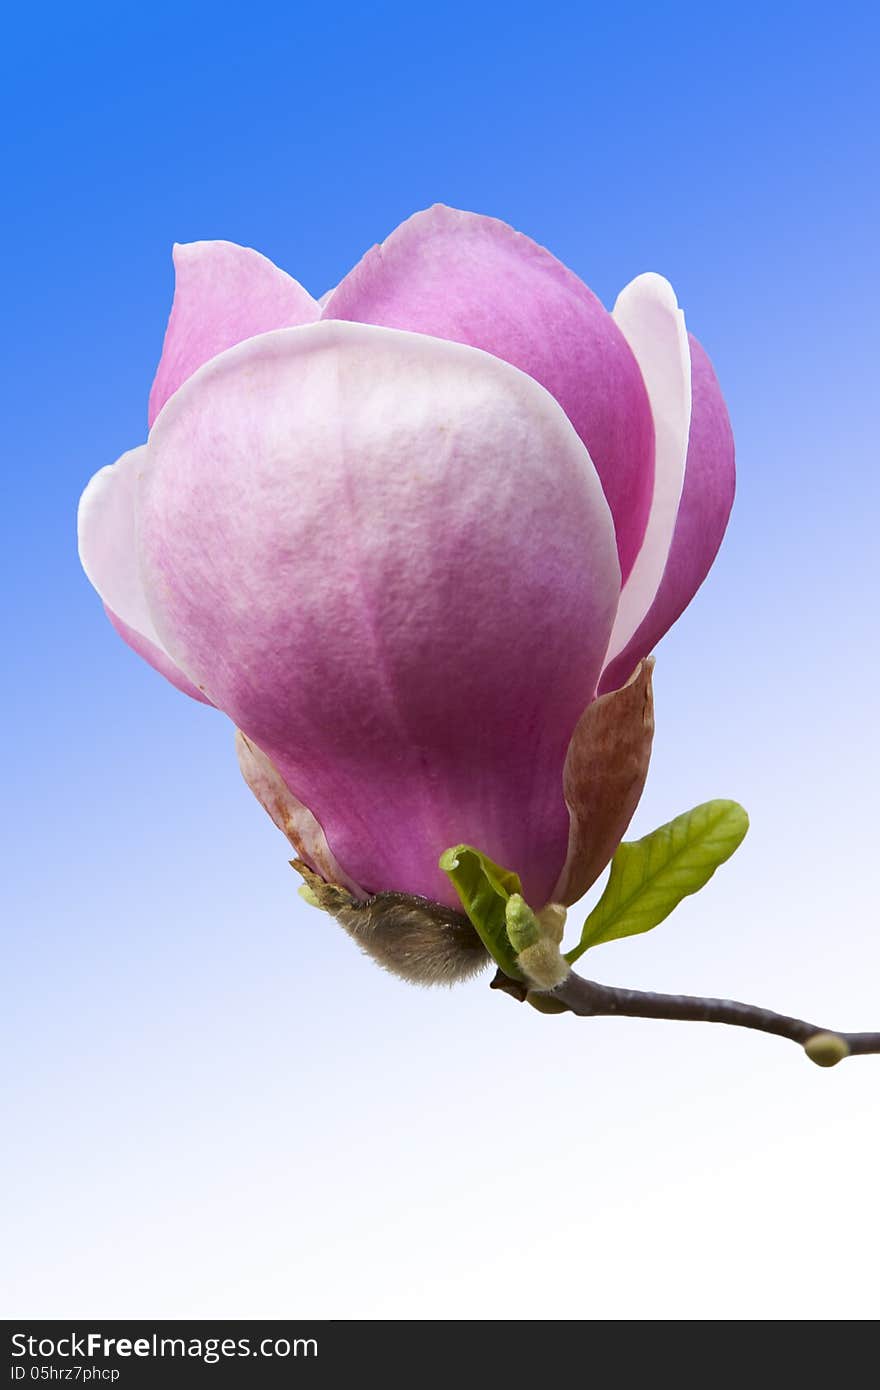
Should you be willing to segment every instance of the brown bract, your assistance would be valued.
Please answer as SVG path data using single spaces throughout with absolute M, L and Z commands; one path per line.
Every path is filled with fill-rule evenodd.
M 648 769 L 654 730 L 652 681 L 653 657 L 641 661 L 626 685 L 595 700 L 582 715 L 571 739 L 564 769 L 564 796 L 570 812 L 570 837 L 566 863 L 552 897 L 568 907 L 584 895 L 610 861 L 626 831 L 642 793 Z
M 252 791 L 278 828 L 283 832 L 299 856 L 304 856 L 315 866 L 324 880 L 340 884 L 355 893 L 357 887 L 344 872 L 329 847 L 322 829 L 312 812 L 296 798 L 267 755 L 240 730 L 236 730 L 236 750 L 242 775 Z
M 428 899 L 396 892 L 383 892 L 361 902 L 343 887 L 326 881 L 297 858 L 290 863 L 302 877 L 309 891 L 308 900 L 334 917 L 367 955 L 392 973 L 412 983 L 452 985 L 472 976 L 488 963 L 489 957 L 475 929 L 465 915 Z

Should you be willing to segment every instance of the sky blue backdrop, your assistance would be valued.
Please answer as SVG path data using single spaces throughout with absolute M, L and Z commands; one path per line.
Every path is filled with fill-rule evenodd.
M 704 895 L 653 936 L 596 955 L 603 977 L 635 985 L 743 994 L 851 1026 L 879 1027 L 877 916 L 868 861 L 875 851 L 877 522 L 876 19 L 869 5 L 623 4 L 280 5 L 51 6 L 5 18 L 0 72 L 4 158 L 4 624 L 4 1027 L 9 1126 L 0 1172 L 14 1228 L 5 1313 L 673 1316 L 848 1315 L 872 1310 L 856 1281 L 822 1304 L 808 1273 L 818 1260 L 855 1269 L 878 1238 L 868 1154 L 877 1139 L 877 1067 L 863 1061 L 825 1077 L 770 1040 L 652 1025 L 528 1019 L 479 983 L 453 994 L 420 994 L 384 977 L 297 900 L 283 843 L 239 781 L 226 722 L 175 693 L 115 639 L 75 559 L 74 507 L 89 474 L 144 437 L 147 395 L 171 301 L 171 242 L 219 236 L 259 247 L 319 295 L 408 213 L 437 200 L 503 217 L 551 248 L 606 300 L 643 269 L 666 273 L 722 377 L 737 434 L 741 483 L 731 531 L 709 585 L 659 652 L 656 763 L 636 827 L 641 832 L 709 795 L 736 795 L 754 815 L 747 845 Z M 793 1267 L 786 1282 L 730 1253 L 711 1278 L 687 1250 L 715 1234 L 727 1245 L 784 1244 Z M 606 1249 L 600 1286 L 572 1252 L 590 1238 Z M 496 1207 L 528 1201 L 527 1235 L 496 1221 Z M 636 1230 L 646 1249 L 633 1266 L 612 1237 Z M 815 1183 L 846 1152 L 846 1191 Z M 542 1255 L 556 1263 L 554 1288 L 532 1278 Z M 575 1189 L 575 1213 L 562 1216 L 561 1191 Z

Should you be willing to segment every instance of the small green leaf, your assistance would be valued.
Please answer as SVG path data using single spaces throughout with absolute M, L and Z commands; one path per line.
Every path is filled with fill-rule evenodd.
M 566 957 L 572 964 L 590 947 L 623 937 L 646 932 L 664 920 L 683 898 L 698 891 L 707 883 L 719 865 L 726 861 L 741 843 L 748 828 L 748 815 L 738 803 L 727 800 L 715 800 L 699 805 L 637 841 L 621 843 L 612 861 L 610 876 L 603 895 L 587 919 L 580 942 Z
M 487 949 L 504 972 L 514 978 L 522 978 L 516 964 L 516 953 L 508 937 L 506 926 L 506 905 L 512 894 L 521 894 L 522 888 L 518 875 L 496 864 L 479 851 L 468 845 L 459 845 L 444 852 L 439 861 L 439 866 L 449 876 L 467 914 Z

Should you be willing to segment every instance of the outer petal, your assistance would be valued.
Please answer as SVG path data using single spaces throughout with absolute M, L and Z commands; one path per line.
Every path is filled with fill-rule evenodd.
M 639 368 L 619 328 L 593 293 L 546 250 L 498 220 L 437 205 L 406 220 L 384 243 L 373 248 L 338 286 L 324 309 L 324 318 L 352 320 L 417 331 L 479 347 L 519 367 L 545 386 L 559 400 L 589 451 L 598 472 L 615 521 L 622 574 L 626 579 L 643 539 L 653 490 L 653 426 L 646 392 Z
M 150 394 L 148 419 L 150 427 L 169 396 L 202 364 L 224 350 L 252 336 L 274 329 L 308 323 L 320 318 L 320 306 L 300 284 L 255 250 L 224 241 L 202 241 L 174 246 L 173 254 L 176 276 L 175 292 L 161 358 Z
M 689 335 L 692 369 L 692 413 L 684 484 L 670 552 L 660 586 L 649 612 L 624 650 L 606 666 L 599 690 L 614 690 L 627 679 L 637 662 L 651 650 L 683 612 L 708 574 L 724 535 L 735 492 L 735 447 L 729 417 L 710 359 L 693 335 Z
M 652 679 L 653 659 L 644 661 L 626 685 L 590 703 L 577 724 L 565 759 L 564 788 L 571 819 L 568 855 L 552 899 L 567 906 L 580 900 L 610 861 L 624 835 L 640 799 L 648 771 L 654 730 Z
M 322 828 L 310 811 L 295 798 L 271 762 L 241 731 L 236 730 L 236 750 L 242 775 L 257 799 L 303 860 L 328 883 L 348 888 L 358 899 L 366 896 L 361 888 L 349 879 L 330 851 Z
M 78 538 L 80 559 L 87 576 L 103 600 L 108 617 L 119 634 L 135 651 L 183 692 L 204 703 L 211 703 L 175 664 L 165 651 L 157 634 L 145 600 L 137 558 L 134 509 L 138 476 L 146 464 L 147 446 L 141 446 L 122 455 L 115 464 L 104 467 L 92 478 L 81 497 L 78 513 Z
M 311 809 L 344 871 L 368 892 L 396 890 L 452 902 L 451 887 L 436 862 L 448 845 L 468 840 L 521 873 L 531 902 L 543 903 L 560 873 L 569 837 L 561 774 L 571 730 L 594 691 L 620 589 L 611 517 L 590 459 L 557 403 L 530 378 L 482 352 L 432 338 L 349 323 L 325 323 L 255 338 L 208 364 L 176 395 L 153 429 L 138 532 L 151 610 L 167 647 L 270 760 L 298 801 Z
M 691 364 L 685 321 L 670 283 L 660 276 L 650 272 L 636 278 L 619 295 L 613 313 L 640 366 L 651 404 L 655 436 L 655 465 L 653 497 L 644 540 L 623 589 L 609 647 L 608 661 L 622 651 L 644 618 L 657 593 L 670 550 L 683 485 L 691 411 Z

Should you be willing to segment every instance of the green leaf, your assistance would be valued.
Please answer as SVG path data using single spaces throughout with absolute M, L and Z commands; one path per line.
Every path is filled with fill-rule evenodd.
M 523 893 L 518 875 L 496 864 L 479 851 L 468 845 L 459 845 L 444 852 L 439 861 L 439 866 L 449 876 L 465 910 L 487 949 L 504 972 L 516 979 L 522 978 L 516 964 L 516 952 L 510 942 L 506 927 L 506 905 L 511 895 Z
M 589 948 L 619 938 L 646 932 L 662 922 L 685 897 L 698 891 L 707 883 L 719 865 L 728 860 L 742 841 L 748 829 L 748 815 L 738 803 L 727 800 L 715 800 L 699 805 L 637 841 L 621 843 L 612 860 L 610 876 L 603 895 L 587 919 L 579 945 L 565 956 L 571 964 Z

